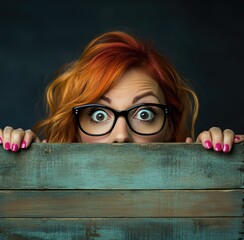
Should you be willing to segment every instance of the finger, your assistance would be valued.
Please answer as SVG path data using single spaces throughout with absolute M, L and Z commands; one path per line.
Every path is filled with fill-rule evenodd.
M 210 131 L 204 131 L 200 133 L 196 140 L 196 143 L 202 143 L 203 147 L 207 149 L 212 149 L 213 145 L 212 143 L 212 139 Z
M 47 143 L 47 140 L 45 139 L 41 141 L 43 142 L 41 143 Z
M 25 134 L 20 147 L 23 148 L 28 148 L 31 144 L 32 142 L 36 142 L 40 143 L 41 142 L 39 138 L 38 138 L 34 132 L 29 129 L 25 131 Z
M 2 140 L 4 149 L 6 150 L 10 150 L 11 149 L 10 145 L 11 141 L 11 134 L 13 130 L 13 128 L 12 127 L 6 126 L 3 131 Z
M 224 135 L 223 142 L 223 152 L 227 153 L 231 151 L 234 140 L 234 137 L 235 135 L 233 131 L 229 129 L 225 129 L 223 132 L 223 137 Z
M 3 131 L 4 130 L 0 129 L 0 146 L 3 142 L 2 138 L 3 132 Z
M 187 137 L 185 141 L 187 143 L 192 143 L 193 141 L 193 139 L 189 137 Z
M 209 131 L 211 135 L 213 146 L 214 150 L 218 152 L 222 151 L 223 149 L 223 134 L 221 129 L 217 127 L 213 127 L 209 129 Z
M 234 139 L 234 143 L 239 143 L 244 141 L 244 133 L 243 135 L 241 134 L 237 134 L 239 135 L 235 135 Z
M 11 148 L 11 151 L 16 152 L 19 150 L 20 146 L 20 145 L 25 134 L 24 130 L 20 128 L 12 130 L 11 135 L 11 140 L 10 144 Z

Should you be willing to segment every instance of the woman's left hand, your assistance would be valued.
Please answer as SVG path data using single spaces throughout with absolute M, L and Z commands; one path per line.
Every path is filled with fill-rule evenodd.
M 235 135 L 235 133 L 231 130 L 226 128 L 223 132 L 220 128 L 216 127 L 211 127 L 208 131 L 204 131 L 199 134 L 196 140 L 196 143 L 202 143 L 203 147 L 207 149 L 213 149 L 218 152 L 223 152 L 227 153 L 231 151 L 233 143 L 238 143 L 244 141 L 244 135 Z M 192 142 L 192 138 L 187 138 L 186 141 L 188 143 Z

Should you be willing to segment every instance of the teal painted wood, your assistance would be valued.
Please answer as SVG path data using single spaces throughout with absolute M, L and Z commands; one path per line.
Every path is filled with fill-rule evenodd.
M 243 239 L 243 174 L 244 144 L 235 145 L 231 154 L 217 153 L 205 150 L 197 144 L 34 144 L 31 149 L 17 153 L 6 152 L 0 148 L 0 204 L 0 239 L 130 239 Z
M 103 190 L 95 191 L 97 190 L 59 191 L 55 190 L 49 191 L 13 191 L 0 191 L 0 218 L 7 217 L 49 217 L 100 217 L 191 217 L 243 217 L 243 190 L 162 190 L 140 191 L 124 191 L 120 190 L 114 191 Z
M 181 218 L 147 218 L 143 219 L 139 218 L 120 219 L 116 218 L 98 219 L 61 219 L 22 219 L 9 218 L 0 220 L 0 240 L 31 240 L 35 239 L 56 240 L 76 239 L 83 240 L 151 240 L 180 240 L 218 240 L 243 239 L 242 228 L 242 220 L 238 218 Z
M 0 189 L 181 189 L 242 188 L 244 180 L 243 168 L 243 160 L 244 156 L 243 151 L 244 147 L 243 143 L 234 146 L 232 153 L 226 154 L 205 150 L 200 144 L 183 144 L 173 143 L 167 144 L 162 144 L 33 144 L 30 150 L 23 150 L 18 153 L 7 152 L 0 147 Z

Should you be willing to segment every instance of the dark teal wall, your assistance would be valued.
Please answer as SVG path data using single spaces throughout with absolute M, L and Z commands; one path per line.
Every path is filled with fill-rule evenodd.
M 38 118 L 44 115 L 42 103 L 42 98 L 45 86 L 50 82 L 55 71 L 64 64 L 78 57 L 80 53 L 88 41 L 104 31 L 119 29 L 120 30 L 128 30 L 154 42 L 155 46 L 163 53 L 167 55 L 186 78 L 190 80 L 198 93 L 200 101 L 200 112 L 197 131 L 216 125 L 225 128 L 231 128 L 239 133 L 244 133 L 244 81 L 242 72 L 244 65 L 244 2 L 240 0 L 231 1 L 227 0 L 217 1 L 148 0 L 134 1 L 130 0 L 116 1 L 109 0 L 77 1 L 73 0 L 65 1 L 51 0 L 33 1 L 29 0 L 17 1 L 8 1 L 1 2 L 0 9 L 0 128 L 9 125 L 16 127 L 31 128 Z

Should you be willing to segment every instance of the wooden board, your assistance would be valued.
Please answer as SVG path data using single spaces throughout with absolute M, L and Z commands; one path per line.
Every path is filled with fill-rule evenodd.
M 117 240 L 193 239 L 211 239 L 215 240 L 244 239 L 244 234 L 243 226 L 244 222 L 244 196 L 243 192 L 244 180 L 244 144 L 235 145 L 231 154 L 217 153 L 203 149 L 200 144 L 33 144 L 31 148 L 17 153 L 8 152 L 0 148 L 0 239 L 6 240 L 41 239 L 53 239 Z
M 218 153 L 204 149 L 200 144 L 163 144 L 34 144 L 29 150 L 21 151 L 17 153 L 7 152 L 0 148 L 0 189 L 113 189 L 189 189 L 236 188 L 243 187 L 244 178 L 243 153 L 243 144 L 235 145 L 232 154 Z M 228 181 L 225 180 L 228 175 Z
M 0 220 L 0 240 L 37 240 L 41 239 L 50 240 L 68 240 L 72 239 L 85 240 L 166 240 L 227 240 L 235 239 L 238 240 L 243 239 L 244 235 L 240 230 L 243 224 L 241 219 L 237 218 L 152 218 L 95 218 L 57 218 L 53 219 L 47 218 L 43 219 L 33 218 L 9 218 Z
M 234 216 L 239 217 L 243 216 L 243 190 L 162 190 L 152 191 L 107 191 L 103 190 L 95 191 L 80 191 L 61 191 L 53 190 L 51 191 L 0 191 L 0 217 L 92 217 L 218 217 L 230 217 Z

